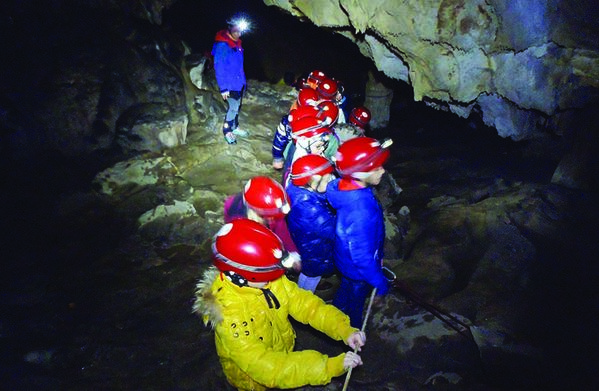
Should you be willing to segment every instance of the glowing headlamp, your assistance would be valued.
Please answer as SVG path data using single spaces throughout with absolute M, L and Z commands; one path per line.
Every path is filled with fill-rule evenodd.
M 240 30 L 241 34 L 242 33 L 246 31 L 249 30 L 249 22 L 246 20 L 242 18 L 243 19 L 238 20 L 236 24 Z
M 236 27 L 239 31 L 241 33 L 247 32 L 250 28 L 250 24 L 249 20 L 244 17 L 239 17 L 235 18 L 229 22 L 230 25 Z

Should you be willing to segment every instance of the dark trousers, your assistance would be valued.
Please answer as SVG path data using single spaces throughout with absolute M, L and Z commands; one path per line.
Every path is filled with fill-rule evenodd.
M 372 289 L 372 286 L 363 281 L 357 281 L 342 277 L 340 286 L 333 301 L 333 305 L 349 316 L 351 325 L 359 329 L 362 327 L 364 304 Z

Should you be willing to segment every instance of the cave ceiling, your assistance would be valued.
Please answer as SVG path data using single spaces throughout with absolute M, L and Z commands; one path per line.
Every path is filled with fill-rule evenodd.
M 506 2 L 497 0 L 447 0 L 431 1 L 379 0 L 264 0 L 265 5 L 277 7 L 297 17 L 345 36 L 357 45 L 364 56 L 371 58 L 378 69 L 391 78 L 405 81 L 413 87 L 415 100 L 423 100 L 433 106 L 467 118 L 473 110 L 479 111 L 485 123 L 496 128 L 500 135 L 518 140 L 534 137 L 541 123 L 548 124 L 561 113 L 586 107 L 597 100 L 599 83 L 599 48 L 596 41 L 599 11 L 594 1 L 572 3 L 558 0 L 523 0 Z

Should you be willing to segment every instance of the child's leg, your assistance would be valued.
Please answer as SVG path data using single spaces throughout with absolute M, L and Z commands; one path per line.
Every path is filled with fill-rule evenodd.
M 360 328 L 362 327 L 362 321 L 364 305 L 367 297 L 371 289 L 371 286 L 365 282 L 352 280 L 342 277 L 340 286 L 334 299 L 332 304 L 334 305 L 350 317 L 350 322 L 353 327 Z
M 298 285 L 299 287 L 310 291 L 315 292 L 316 288 L 318 285 L 322 277 L 318 276 L 314 277 L 310 277 L 302 273 L 300 273 L 298 279 Z

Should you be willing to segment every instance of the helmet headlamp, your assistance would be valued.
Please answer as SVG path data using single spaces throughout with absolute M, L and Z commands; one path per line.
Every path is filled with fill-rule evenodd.
M 231 20 L 227 23 L 232 27 L 229 28 L 236 30 L 240 33 L 244 33 L 250 30 L 250 23 L 248 19 L 244 17 L 236 17 Z

